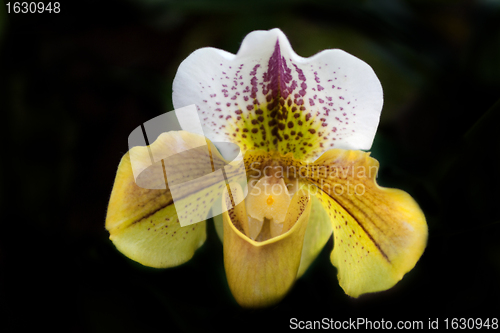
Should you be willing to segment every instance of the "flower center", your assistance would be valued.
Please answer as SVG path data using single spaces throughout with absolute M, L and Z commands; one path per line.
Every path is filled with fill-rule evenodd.
M 256 182 L 254 181 L 249 183 L 249 192 L 245 202 L 248 215 L 254 218 L 262 221 L 267 218 L 277 223 L 283 223 L 285 219 L 291 197 L 283 179 L 284 178 L 276 178 L 269 176 L 265 176 Z
M 263 177 L 258 180 L 254 178 L 249 181 L 248 195 L 245 199 L 245 204 L 248 217 L 248 221 L 243 221 L 243 223 L 247 222 L 247 236 L 254 240 L 263 241 L 283 234 L 283 228 L 292 197 L 292 195 L 289 190 L 290 182 L 285 180 L 279 167 L 275 165 L 265 170 Z

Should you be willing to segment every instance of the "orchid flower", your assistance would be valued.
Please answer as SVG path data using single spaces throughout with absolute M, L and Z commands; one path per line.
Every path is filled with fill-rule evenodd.
M 422 211 L 410 195 L 402 190 L 379 187 L 375 181 L 379 163 L 362 150 L 370 150 L 378 124 L 383 102 L 382 87 L 372 68 L 361 60 L 341 50 L 325 50 L 309 58 L 300 57 L 292 49 L 285 35 L 278 28 L 268 31 L 255 31 L 246 36 L 236 55 L 215 48 L 203 48 L 194 52 L 181 63 L 173 83 L 173 100 L 175 109 L 195 104 L 205 137 L 185 131 L 163 133 L 149 146 L 150 152 L 165 151 L 170 155 L 211 142 L 230 142 L 237 145 L 241 152 L 248 182 L 246 187 L 235 181 L 220 189 L 218 197 L 213 194 L 214 183 L 199 182 L 184 191 L 198 203 L 193 210 L 205 219 L 210 208 L 221 211 L 222 215 L 214 218 L 217 230 L 223 242 L 224 262 L 228 284 L 236 301 L 243 307 L 259 307 L 272 305 L 280 301 L 312 263 L 333 233 L 334 247 L 330 258 L 338 273 L 338 282 L 347 295 L 354 297 L 391 288 L 413 268 L 424 251 L 427 240 L 427 225 Z M 148 159 L 145 147 L 135 147 L 121 159 L 110 199 L 106 221 L 106 227 L 115 246 L 128 257 L 144 265 L 156 267 L 173 267 L 188 261 L 206 239 L 206 221 L 181 227 L 169 188 L 147 189 L 138 186 L 132 172 L 131 157 Z M 184 164 L 178 167 L 181 176 L 196 173 L 202 159 L 216 164 L 225 159 L 215 148 L 207 155 L 185 156 Z

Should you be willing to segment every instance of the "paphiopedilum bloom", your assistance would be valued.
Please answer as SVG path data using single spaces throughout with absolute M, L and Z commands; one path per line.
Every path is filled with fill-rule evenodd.
M 203 48 L 194 52 L 181 63 L 173 83 L 173 101 L 176 109 L 195 103 L 205 137 L 185 131 L 163 133 L 149 148 L 149 152 L 164 151 L 169 156 L 211 142 L 231 142 L 239 146 L 243 157 L 248 187 L 232 181 L 224 190 L 222 197 L 213 194 L 214 183 L 201 182 L 186 189 L 186 196 L 191 196 L 196 205 L 193 209 L 200 216 L 206 216 L 210 207 L 219 209 L 223 215 L 214 218 L 219 235 L 222 239 L 225 270 L 230 289 L 237 302 L 246 307 L 268 306 L 281 300 L 314 260 L 333 233 L 334 247 L 330 258 L 338 273 L 338 281 L 346 294 L 354 297 L 391 288 L 415 265 L 425 249 L 427 238 L 427 227 L 424 215 L 416 202 L 404 191 L 379 187 L 375 181 L 379 163 L 362 150 L 370 149 L 378 124 L 383 102 L 382 87 L 371 67 L 359 59 L 341 50 L 326 50 L 308 58 L 302 58 L 293 51 L 285 35 L 278 28 L 268 31 L 256 31 L 247 35 L 236 55 L 215 48 Z M 115 246 L 127 256 L 147 266 L 171 267 L 187 262 L 206 239 L 206 221 L 181 227 L 169 188 L 147 189 L 138 186 L 132 172 L 131 157 L 148 159 L 146 148 L 136 147 L 123 157 L 118 169 L 108 209 L 106 227 Z M 216 164 L 224 159 L 215 149 L 211 149 L 210 155 L 185 156 L 179 168 L 180 177 L 197 172 L 196 167 L 203 160 Z

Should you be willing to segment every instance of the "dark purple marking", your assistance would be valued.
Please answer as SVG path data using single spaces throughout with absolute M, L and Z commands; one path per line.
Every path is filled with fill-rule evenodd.
M 269 60 L 268 65 L 268 71 L 263 74 L 263 79 L 264 83 L 263 88 L 263 92 L 266 96 L 269 91 L 273 99 L 277 98 L 278 94 L 282 97 L 286 99 L 291 92 L 295 89 L 297 83 L 293 83 L 293 79 L 291 73 L 291 68 L 287 66 L 286 59 L 281 54 L 279 39 L 276 42 L 274 51 Z
M 258 91 L 257 84 L 257 80 L 256 76 L 253 76 L 251 80 L 251 87 L 252 85 L 250 97 L 254 99 L 256 99 L 257 95 L 256 94 Z M 256 65 L 257 68 L 260 65 Z
M 318 76 L 317 77 L 317 72 L 314 72 L 315 79 L 316 83 L 320 83 L 320 80 Z
M 299 92 L 300 96 L 303 96 L 301 97 L 305 96 L 307 87 L 307 84 L 304 82 L 302 82 L 301 85 L 301 90 Z

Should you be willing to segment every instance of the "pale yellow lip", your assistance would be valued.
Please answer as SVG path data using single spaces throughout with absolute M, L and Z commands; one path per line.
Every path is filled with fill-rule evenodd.
M 283 233 L 275 237 L 271 237 L 262 241 L 257 241 L 248 237 L 242 222 L 246 221 L 247 216 L 244 201 L 229 210 L 223 214 L 224 240 L 224 263 L 229 286 L 234 296 L 240 305 L 247 307 L 257 307 L 268 306 L 276 303 L 284 297 L 296 279 L 300 264 L 303 243 L 311 208 L 310 194 L 305 191 L 298 191 L 293 198 L 283 226 Z M 231 184 L 231 194 L 237 197 L 243 195 L 241 188 L 238 184 Z M 222 202 L 224 208 L 231 202 L 226 194 Z

